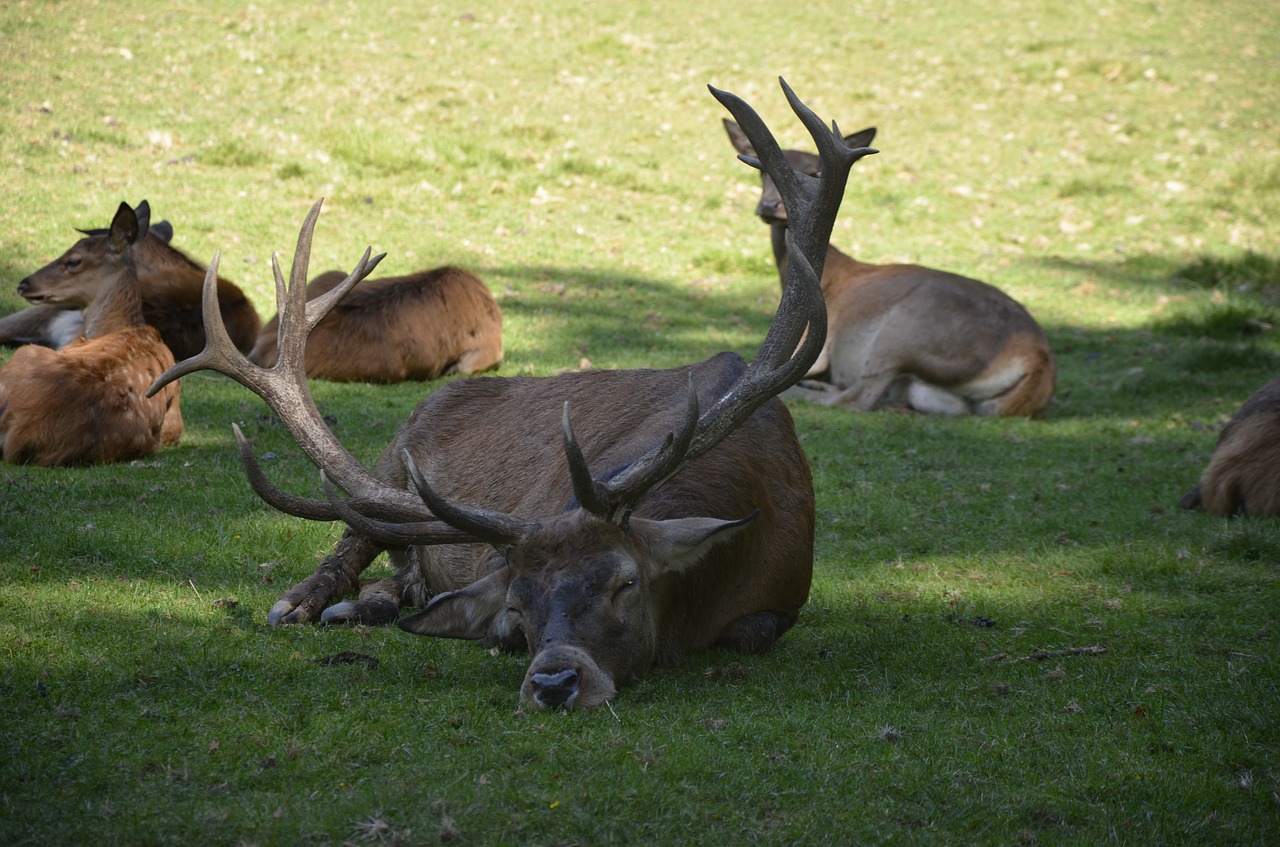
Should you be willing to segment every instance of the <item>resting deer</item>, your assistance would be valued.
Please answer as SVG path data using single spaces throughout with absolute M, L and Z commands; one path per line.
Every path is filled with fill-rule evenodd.
M 473 374 L 499 367 L 503 353 L 501 312 L 489 290 L 479 278 L 468 271 L 451 267 L 442 267 L 405 276 L 363 281 L 318 324 L 307 340 L 305 366 L 307 377 L 339 381 L 398 382 L 408 380 L 430 380 L 450 373 Z M 278 359 L 278 315 L 265 324 L 248 360 L 263 367 L 272 367 Z M 346 275 L 332 270 L 313 279 L 306 288 L 309 301 L 335 288 Z
M 147 232 L 149 210 L 144 201 L 136 211 L 122 202 L 104 239 L 103 249 L 95 252 L 97 267 L 93 274 L 68 275 L 56 280 L 32 276 L 19 284 L 20 293 L 32 301 L 84 309 L 85 336 L 58 351 L 40 346 L 21 346 L 0 371 L 0 448 L 5 461 L 46 465 L 82 465 L 123 461 L 146 456 L 178 441 L 183 429 L 178 386 L 169 386 L 153 397 L 146 392 L 153 381 L 175 362 L 157 330 L 143 321 L 133 254 Z
M 1187 509 L 1202 509 L 1209 514 L 1222 517 L 1242 514 L 1280 516 L 1280 377 L 1276 377 L 1252 394 L 1221 432 L 1209 463 L 1198 484 L 1180 499 L 1180 507 Z
M 686 652 L 714 646 L 745 651 L 766 651 L 794 622 L 807 597 L 812 571 L 814 496 L 809 469 L 788 412 L 775 395 L 804 375 L 821 348 L 826 323 L 818 276 L 851 165 L 873 149 L 850 149 L 782 83 L 788 100 L 817 142 L 824 168 L 820 179 L 793 173 L 763 121 L 737 96 L 711 89 L 750 134 L 761 157 L 746 161 L 771 173 L 792 210 L 791 252 L 781 304 L 763 344 L 749 366 L 731 353 L 672 370 L 587 371 L 546 378 L 494 378 L 451 382 L 422 401 L 370 473 L 357 463 L 327 428 L 308 391 L 303 356 L 306 334 L 379 261 L 368 253 L 338 288 L 307 304 L 303 290 L 318 202 L 301 231 L 288 288 L 277 263 L 274 270 L 282 323 L 280 363 L 269 372 L 240 358 L 222 332 L 206 288 L 207 350 L 159 378 L 156 388 L 201 368 L 220 370 L 264 398 L 329 483 L 328 501 L 289 495 L 269 483 L 237 429 L 242 461 L 255 491 L 275 508 L 307 519 L 346 521 L 348 529 L 314 574 L 284 594 L 268 614 L 270 624 L 308 621 L 381 623 L 392 620 L 405 605 L 425 608 L 398 622 L 406 631 L 528 650 L 532 656 L 520 693 L 532 705 L 570 708 L 600 705 L 655 664 L 675 664 Z M 383 550 L 389 551 L 396 575 L 361 588 L 357 599 L 330 604 L 357 589 L 360 573 Z M 563 451 L 552 446 L 559 427 Z
M 200 311 L 204 269 L 169 244 L 174 231 L 167 221 L 159 221 L 144 230 L 144 236 L 132 249 L 145 322 L 156 327 L 177 359 L 195 356 L 204 346 L 204 333 Z M 84 315 L 77 309 L 63 305 L 37 304 L 0 319 L 0 345 L 38 344 L 59 349 L 84 332 Z M 108 229 L 80 230 L 84 236 L 60 257 L 26 278 L 33 284 L 43 286 L 72 282 L 74 277 L 89 278 L 105 273 L 103 263 L 109 261 Z M 218 279 L 218 298 L 223 318 L 237 347 L 246 352 L 256 342 L 261 322 L 255 308 L 238 287 L 224 279 Z M 149 216 L 149 206 L 145 200 L 138 206 L 139 214 Z
M 829 383 L 808 381 L 790 390 L 786 396 L 862 410 L 902 406 L 926 413 L 1044 416 L 1052 399 L 1057 366 L 1045 333 L 1023 306 L 992 285 L 951 273 L 911 264 L 876 265 L 860 262 L 829 246 L 821 283 L 828 310 L 827 342 L 808 376 L 826 373 Z M 780 275 L 787 264 L 788 209 L 768 173 L 763 174 L 763 192 L 756 214 L 771 227 L 773 249 Z M 783 153 L 796 171 L 814 176 L 821 165 L 818 156 L 789 149 Z M 723 121 L 734 148 L 742 155 L 753 156 L 753 144 L 734 121 Z M 872 143 L 876 129 L 868 128 L 844 138 L 847 145 L 858 147 Z

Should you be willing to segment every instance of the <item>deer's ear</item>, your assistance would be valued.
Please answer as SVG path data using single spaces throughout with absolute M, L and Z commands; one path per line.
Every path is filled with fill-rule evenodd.
M 844 142 L 848 147 L 853 148 L 869 147 L 874 139 L 877 131 L 876 127 L 868 127 L 844 137 Z
M 171 223 L 166 220 L 161 220 L 151 225 L 150 232 L 166 243 L 170 243 L 173 237 L 174 232 Z
M 435 596 L 422 612 L 397 620 L 397 625 L 404 630 L 415 634 L 471 640 L 478 640 L 488 635 L 495 617 L 504 609 L 510 577 L 509 569 L 505 567 L 464 588 Z
M 113 252 L 122 253 L 136 240 L 139 234 L 139 222 L 135 211 L 122 201 L 112 221 L 108 234 L 108 243 Z
M 751 143 L 739 125 L 734 121 L 727 119 L 723 119 L 723 123 L 732 145 L 737 152 L 741 155 L 750 156 L 754 157 L 756 154 Z
M 728 541 L 744 530 L 759 514 L 758 510 L 745 518 L 733 521 L 697 517 L 656 521 L 631 517 L 630 528 L 643 539 L 663 572 L 679 572 L 698 565 L 714 545 Z

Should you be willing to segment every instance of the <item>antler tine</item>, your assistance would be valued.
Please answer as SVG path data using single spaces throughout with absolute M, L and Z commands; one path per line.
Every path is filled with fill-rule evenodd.
M 607 483 L 600 486 L 608 499 L 606 511 L 597 513 L 625 524 L 628 515 L 648 494 L 662 485 L 683 466 L 691 444 L 695 437 L 700 419 L 699 403 L 696 389 L 691 375 L 688 382 L 685 412 L 678 432 L 669 434 L 659 447 L 649 452 Z
M 363 512 L 357 501 L 346 499 L 328 477 L 322 471 L 322 481 L 331 505 L 340 519 L 353 529 L 371 540 L 396 548 L 415 546 L 473 542 L 475 538 L 468 533 L 450 526 L 437 519 L 413 521 L 380 520 Z
M 594 480 L 574 434 L 571 423 L 569 411 L 569 402 L 565 401 L 563 408 L 562 421 L 563 441 L 573 492 L 580 506 L 589 512 L 601 517 L 609 518 L 610 506 L 606 491 Z
M 202 319 L 206 340 L 205 348 L 197 355 L 177 363 L 157 377 L 147 392 L 147 397 L 151 397 L 169 383 L 199 370 L 210 369 L 223 373 L 239 381 L 240 361 L 244 359 L 232 342 L 222 319 L 217 294 L 217 282 L 220 251 L 216 251 L 206 273 L 202 291 Z
M 529 533 L 536 527 L 536 523 L 509 514 L 451 503 L 442 498 L 429 484 L 419 469 L 411 453 L 404 448 L 402 456 L 410 478 L 423 501 L 434 514 L 451 526 L 467 534 L 470 540 L 481 540 L 498 547 L 510 546 Z
M 326 470 L 338 485 L 358 499 L 391 504 L 401 512 L 425 520 L 433 517 L 410 492 L 381 482 L 356 461 L 326 426 L 307 386 L 305 371 L 305 338 L 339 299 L 375 268 L 383 256 L 372 257 L 368 249 L 347 279 L 308 310 L 305 287 L 312 236 L 323 200 L 315 202 L 301 228 L 288 287 L 285 283 L 276 256 L 271 258 L 280 320 L 279 362 L 268 370 L 253 364 L 234 346 L 223 323 L 217 295 L 217 271 L 221 254 L 216 254 L 205 275 L 202 304 L 206 343 L 200 354 L 174 365 L 157 379 L 149 390 L 149 396 L 172 381 L 204 368 L 229 376 L 265 400 L 312 462 Z M 287 512 L 314 519 L 331 520 L 337 515 L 331 504 L 287 495 L 268 484 L 255 462 L 245 461 L 246 471 L 256 492 L 270 503 Z M 241 457 L 252 456 L 251 447 L 240 446 Z

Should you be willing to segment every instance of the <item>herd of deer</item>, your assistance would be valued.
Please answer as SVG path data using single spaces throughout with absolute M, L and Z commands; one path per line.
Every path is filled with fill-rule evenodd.
M 502 362 L 501 312 L 484 283 L 470 272 L 445 267 L 402 277 L 366 280 L 380 260 L 367 250 L 352 273 L 330 272 L 306 279 L 318 202 L 303 224 L 288 282 L 272 257 L 279 314 L 265 326 L 242 291 L 218 275 L 218 255 L 204 270 L 171 246 L 172 227 L 150 221 L 149 204 L 121 205 L 108 229 L 88 231 L 67 253 L 18 284 L 33 306 L 0 320 L 0 343 L 20 345 L 0 373 L 0 443 L 5 461 L 58 466 L 135 459 L 177 442 L 183 430 L 177 379 L 204 368 L 228 375 L 265 399 L 324 478 L 327 500 L 308 499 L 279 490 L 267 479 L 238 428 L 235 432 L 249 482 L 265 502 L 291 515 L 348 525 L 332 554 L 270 609 L 269 622 L 391 622 L 405 606 L 422 609 L 397 624 L 418 634 L 463 638 L 531 653 L 520 696 L 538 707 L 598 706 L 654 665 L 677 663 L 685 652 L 714 646 L 748 652 L 766 651 L 793 624 L 810 591 L 816 505 L 809 467 L 781 395 L 862 410 L 900 407 L 929 413 L 1044 416 L 1052 397 L 1057 366 L 1044 331 L 1021 305 L 989 284 L 924 266 L 862 264 L 829 244 L 852 163 L 872 152 L 873 128 L 843 137 L 833 121 L 829 129 L 782 83 L 787 100 L 817 144 L 817 155 L 781 149 L 756 111 L 731 93 L 710 90 L 735 118 L 724 123 L 740 159 L 761 171 L 764 191 L 756 213 L 770 226 L 783 295 L 765 339 L 750 364 L 729 353 L 670 371 L 579 371 L 554 377 L 454 380 L 419 404 L 370 473 L 329 431 L 308 390 L 308 378 L 390 383 L 488 371 Z M 1222 433 L 1209 468 L 1181 505 L 1217 514 L 1280 513 L 1280 377 L 1253 395 Z M 362 584 L 361 572 L 385 550 L 395 574 Z M 554 427 L 560 429 L 563 457 L 545 446 Z

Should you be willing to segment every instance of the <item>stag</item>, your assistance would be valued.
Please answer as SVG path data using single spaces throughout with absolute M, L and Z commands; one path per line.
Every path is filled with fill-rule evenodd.
M 452 373 L 469 375 L 497 368 L 503 356 L 501 311 L 486 285 L 473 272 L 451 267 L 441 267 L 405 276 L 365 280 L 331 310 L 308 337 L 305 358 L 306 376 L 331 380 L 393 383 L 408 380 L 429 380 Z M 273 367 L 278 359 L 279 316 L 275 316 L 263 328 L 248 360 L 263 367 Z M 306 297 L 311 301 L 338 286 L 346 275 L 339 271 L 329 271 L 313 279 L 307 286 Z
M 828 313 L 827 342 L 807 376 L 827 374 L 828 382 L 807 380 L 785 396 L 861 410 L 901 406 L 927 413 L 1043 417 L 1052 399 L 1057 365 L 1043 330 L 1021 304 L 989 284 L 944 271 L 911 264 L 878 265 L 860 262 L 829 246 L 821 282 Z M 780 275 L 785 275 L 788 253 L 785 235 L 789 222 L 788 207 L 767 171 L 756 214 L 771 227 L 773 251 Z M 818 156 L 795 149 L 783 151 L 793 169 L 812 176 L 823 166 Z M 753 143 L 736 122 L 723 121 L 733 147 L 742 155 L 753 156 Z M 854 148 L 871 144 L 877 130 L 869 128 L 847 136 L 844 143 Z
M 520 698 L 536 707 L 592 707 L 612 699 L 620 686 L 693 650 L 715 647 L 752 652 L 767 650 L 793 624 L 808 595 L 812 571 L 814 496 L 809 469 L 789 415 L 775 395 L 804 375 L 821 348 L 827 321 L 817 278 L 852 163 L 875 150 L 847 148 L 833 122 L 831 130 L 782 83 L 788 102 L 817 142 L 823 166 L 818 178 L 792 172 L 764 122 L 743 100 L 712 87 L 711 92 L 742 124 L 761 155 L 743 160 L 773 176 L 792 211 L 789 266 L 780 307 L 752 363 L 728 353 L 672 370 L 587 371 L 546 378 L 490 378 L 455 381 L 428 396 L 405 423 L 371 473 L 357 463 L 327 428 L 307 389 L 303 352 L 306 334 L 379 260 L 366 254 L 339 287 L 307 304 L 302 293 L 318 202 L 302 228 L 288 286 L 274 263 L 281 318 L 280 363 L 268 372 L 239 357 L 220 329 L 206 288 L 207 350 L 162 375 L 155 387 L 207 367 L 229 375 L 265 399 L 326 480 L 328 500 L 303 498 L 274 488 L 254 459 L 252 445 L 236 430 L 241 459 L 255 491 L 275 508 L 308 519 L 345 521 L 348 527 L 331 555 L 272 607 L 268 622 L 388 622 L 406 605 L 422 609 L 397 623 L 412 633 L 468 639 L 531 653 Z M 360 572 L 385 549 L 396 574 L 360 589 L 357 599 L 329 604 L 356 589 Z M 563 449 L 550 445 L 558 426 Z
M 19 292 L 36 302 L 84 310 L 84 337 L 59 350 L 32 345 L 19 348 L 0 372 L 0 448 L 5 461 L 46 465 L 82 465 L 123 461 L 146 456 L 179 440 L 183 427 L 177 385 L 167 387 L 156 396 L 144 395 L 153 381 L 175 363 L 156 328 L 144 324 L 134 260 L 139 243 L 147 237 L 149 210 L 145 201 L 135 210 L 122 202 L 96 253 L 94 273 L 69 274 L 57 279 L 36 275 L 21 282 Z
M 174 228 L 165 220 L 146 227 L 141 238 L 131 251 L 139 288 L 144 322 L 156 327 L 177 360 L 196 355 L 205 344 L 201 313 L 201 296 L 205 270 L 170 244 Z M 85 235 L 61 256 L 29 276 L 20 285 L 19 293 L 43 290 L 51 286 L 94 286 L 113 272 L 109 229 L 77 230 Z M 11 346 L 34 343 L 59 349 L 84 334 L 85 314 L 68 304 L 38 303 L 0 319 L 0 344 Z M 256 309 L 237 286 L 224 279 L 218 279 L 218 299 L 222 317 L 238 349 L 248 352 L 256 341 L 261 323 Z M 150 218 L 149 206 L 145 200 L 138 207 L 138 215 Z
M 1210 462 L 1197 485 L 1180 499 L 1180 506 L 1185 509 L 1202 509 L 1208 514 L 1223 517 L 1245 514 L 1280 516 L 1280 376 L 1268 382 L 1250 396 L 1222 431 L 1215 446 Z

